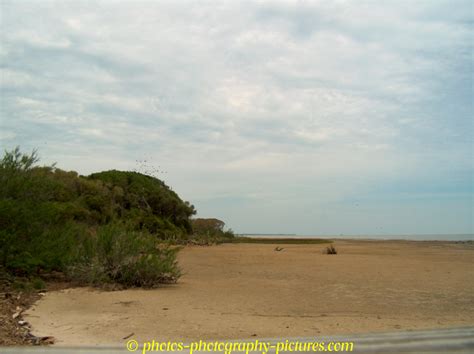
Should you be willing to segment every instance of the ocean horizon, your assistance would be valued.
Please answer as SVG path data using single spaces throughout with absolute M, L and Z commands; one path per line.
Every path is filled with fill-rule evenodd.
M 311 238 L 344 239 L 359 239 L 382 240 L 402 240 L 425 241 L 474 241 L 474 234 L 391 234 L 349 234 L 327 235 L 310 235 L 288 234 L 270 234 L 248 233 L 235 234 L 235 235 L 256 238 L 263 237 L 268 238 Z

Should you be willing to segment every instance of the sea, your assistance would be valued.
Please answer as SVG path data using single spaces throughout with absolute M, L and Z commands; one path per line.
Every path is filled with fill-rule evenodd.
M 474 241 L 474 234 L 397 234 L 391 235 L 383 234 L 379 235 L 375 234 L 371 235 L 367 234 L 357 234 L 319 235 L 308 235 L 286 234 L 238 234 L 239 236 L 243 236 L 255 238 L 286 238 L 309 239 L 313 238 L 324 239 L 353 239 L 376 240 L 402 240 L 425 241 Z

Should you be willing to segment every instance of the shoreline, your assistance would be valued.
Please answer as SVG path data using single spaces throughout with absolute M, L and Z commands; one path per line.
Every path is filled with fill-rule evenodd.
M 273 239 L 277 240 L 282 239 L 315 240 L 325 240 L 332 241 L 330 240 L 351 241 L 413 241 L 420 242 L 424 241 L 454 242 L 459 242 L 474 243 L 474 234 L 437 234 L 429 235 L 431 234 L 409 235 L 295 235 L 297 234 L 292 235 L 252 234 L 236 234 L 236 237 L 246 237 L 254 239 Z M 460 237 L 458 238 L 447 238 L 450 237 Z

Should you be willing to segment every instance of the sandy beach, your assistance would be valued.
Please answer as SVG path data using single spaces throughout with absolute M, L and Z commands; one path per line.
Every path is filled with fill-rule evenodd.
M 284 249 L 278 252 L 272 244 L 227 244 L 209 247 L 188 246 L 180 252 L 179 261 L 184 274 L 177 284 L 151 290 L 136 289 L 110 292 L 84 288 L 77 288 L 48 293 L 26 313 L 25 318 L 32 326 L 34 335 L 53 335 L 57 340 L 57 345 L 87 345 L 121 344 L 131 333 L 137 341 L 152 340 L 188 340 L 287 337 L 449 327 L 474 325 L 474 246 L 464 243 L 432 242 L 340 240 L 334 243 L 339 253 L 335 255 L 321 254 L 326 245 L 279 245 Z

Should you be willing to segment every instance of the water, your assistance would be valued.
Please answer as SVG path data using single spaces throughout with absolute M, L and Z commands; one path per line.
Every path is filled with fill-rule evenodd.
M 427 241 L 474 241 L 474 234 L 435 234 L 389 235 L 347 235 L 343 234 L 337 235 L 307 235 L 285 234 L 242 234 L 242 236 L 257 238 L 317 238 L 340 239 L 362 239 L 385 240 L 404 240 Z

